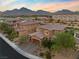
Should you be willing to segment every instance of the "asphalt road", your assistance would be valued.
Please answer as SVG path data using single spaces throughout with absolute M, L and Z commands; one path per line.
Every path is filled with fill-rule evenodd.
M 4 41 L 0 38 L 0 59 L 29 59 L 25 57 L 20 54 L 11 47 Z

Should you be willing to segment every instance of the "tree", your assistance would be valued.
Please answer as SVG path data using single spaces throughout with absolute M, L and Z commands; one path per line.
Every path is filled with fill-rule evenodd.
M 75 31 L 79 31 L 79 29 L 78 28 L 68 27 L 65 29 L 65 32 L 69 33 L 73 35 L 74 35 Z
M 75 42 L 76 44 L 74 36 L 69 33 L 63 32 L 60 33 L 56 34 L 56 35 L 55 39 L 54 37 L 55 45 L 57 45 L 57 49 L 61 51 L 63 51 L 63 48 L 65 50 L 70 49 L 68 50 L 72 49 L 72 51 L 75 47 Z
M 65 32 L 69 33 L 73 35 L 74 35 L 75 29 L 73 27 L 69 27 L 65 29 Z
M 68 51 L 76 49 L 75 48 L 75 42 L 76 44 L 74 36 L 71 34 L 67 32 L 60 32 L 62 33 L 58 33 L 54 36 L 56 37 L 50 38 L 45 38 L 47 37 L 43 38 L 42 42 L 42 46 L 47 49 L 45 54 L 47 55 L 45 55 L 47 59 L 51 59 L 52 57 L 52 51 L 54 53 L 58 52 L 57 53 L 64 51 Z
M 20 43 L 24 43 L 28 40 L 28 36 L 20 36 L 19 41 L 20 39 Z
M 52 23 L 54 20 L 55 19 L 50 19 L 49 18 L 48 23 Z
M 10 34 L 9 33 L 7 37 L 11 40 L 12 40 L 17 37 L 18 37 L 18 32 L 17 32 L 13 30 L 12 31 Z
M 57 23 L 60 23 L 61 20 L 59 19 L 58 18 Z
M 15 28 L 12 28 L 9 24 L 5 23 L 1 22 L 3 23 L 0 23 L 0 28 L 3 33 L 7 34 L 7 37 L 11 40 L 12 40 L 17 37 L 18 37 L 18 33 L 13 29 Z
M 52 39 L 53 38 L 48 38 L 44 37 L 42 41 L 42 46 L 48 50 L 46 51 L 45 55 L 47 59 L 52 59 L 52 50 L 55 48 L 53 47 L 55 43 L 54 42 Z

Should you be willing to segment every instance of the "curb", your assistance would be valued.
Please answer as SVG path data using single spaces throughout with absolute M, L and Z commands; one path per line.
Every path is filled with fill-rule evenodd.
M 2 34 L 0 32 L 0 36 L 8 45 L 9 43 L 9 47 L 10 46 L 19 53 L 25 57 L 31 59 L 43 59 L 43 58 L 30 54 L 26 52 L 25 52 L 21 49 L 15 44 L 12 42 Z

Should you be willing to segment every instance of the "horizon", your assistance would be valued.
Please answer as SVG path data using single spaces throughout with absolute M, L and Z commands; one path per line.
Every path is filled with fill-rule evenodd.
M 79 0 L 38 0 L 40 1 L 36 0 L 30 0 L 32 1 L 28 0 L 0 0 L 0 5 L 1 3 L 0 7 L 0 11 L 4 12 L 2 11 L 17 9 L 15 8 L 19 9 L 23 7 L 30 9 L 34 11 L 41 10 L 52 12 L 54 12 L 60 10 L 65 9 L 73 11 L 79 11 Z
M 11 11 L 16 9 L 17 10 L 21 9 L 22 8 L 24 8 L 37 12 L 35 11 L 41 11 L 39 10 L 34 10 L 24 7 L 19 8 L 17 8 L 9 10 L 1 11 L 0 12 Z M 64 10 L 68 10 L 74 12 L 78 12 L 76 11 L 75 11 L 67 9 L 63 9 L 54 11 L 51 12 L 52 11 L 41 10 L 42 11 L 50 12 L 50 13 L 56 12 Z

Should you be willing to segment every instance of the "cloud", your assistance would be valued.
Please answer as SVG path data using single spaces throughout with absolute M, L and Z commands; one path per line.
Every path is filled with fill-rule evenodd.
M 75 11 L 79 11 L 79 4 L 78 6 L 72 7 L 69 9 Z
M 15 9 L 15 8 L 20 9 L 18 8 L 24 7 L 28 8 L 29 5 L 27 4 L 22 3 L 18 4 L 9 4 L 4 6 L 0 6 L 0 10 L 2 11 Z
M 17 0 L 0 0 L 0 6 L 4 6 L 9 4 Z
M 31 8 L 35 10 L 41 9 L 49 11 L 54 11 L 62 9 L 69 9 L 74 7 L 76 8 L 72 10 L 74 10 L 78 8 L 78 7 L 75 6 L 79 6 L 79 1 L 71 1 L 73 2 L 69 2 L 59 3 L 53 3 L 49 4 L 51 3 L 47 4 L 40 4 L 42 3 L 38 4 L 37 4 L 33 7 Z
M 19 2 L 16 3 L 17 0 L 0 0 L 0 5 L 1 3 L 0 8 L 0 10 L 3 11 L 7 10 L 11 10 L 15 8 L 19 8 L 24 7 L 34 10 L 39 10 L 40 9 L 48 11 L 52 11 L 50 12 L 55 11 L 62 9 L 67 9 L 75 11 L 73 10 L 79 10 L 78 7 L 79 9 L 79 0 L 72 0 L 68 2 L 57 2 L 45 3 L 41 3 L 31 4 L 27 2 L 23 3 L 24 2 L 20 3 L 22 2 L 19 3 Z

